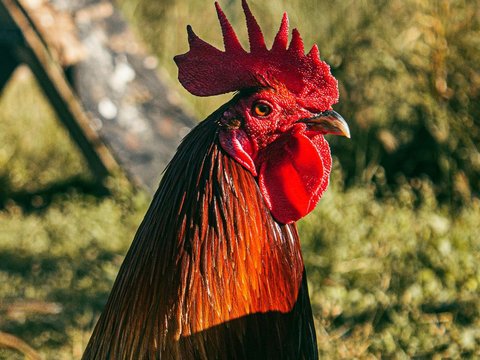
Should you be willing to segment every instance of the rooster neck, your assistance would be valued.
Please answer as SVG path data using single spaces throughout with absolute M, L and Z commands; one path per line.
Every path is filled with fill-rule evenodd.
M 284 225 L 275 222 L 264 202 L 254 177 L 220 148 L 217 137 L 217 120 L 222 107 L 194 129 L 184 140 L 166 171 L 155 196 L 121 268 L 106 306 L 87 349 L 86 358 L 92 354 L 143 354 L 164 351 L 183 338 L 248 315 L 272 313 L 285 314 L 292 312 L 299 296 L 308 300 L 306 284 L 302 284 L 304 268 L 297 231 L 294 224 Z M 308 303 L 308 320 L 303 324 L 310 324 L 311 316 Z
M 168 237 L 173 245 L 164 253 L 165 258 L 174 260 L 165 267 L 164 274 L 175 273 L 177 286 L 172 316 L 176 319 L 176 336 L 185 336 L 249 314 L 275 311 L 286 313 L 293 309 L 301 284 L 303 265 L 296 225 L 283 225 L 274 221 L 264 201 L 254 177 L 222 150 L 218 144 L 216 118 L 214 114 L 190 134 L 179 149 L 178 157 L 173 160 L 165 176 L 165 189 L 159 192 L 166 195 L 161 204 L 172 204 L 171 211 L 167 219 L 175 219 L 175 224 L 170 226 L 176 232 Z

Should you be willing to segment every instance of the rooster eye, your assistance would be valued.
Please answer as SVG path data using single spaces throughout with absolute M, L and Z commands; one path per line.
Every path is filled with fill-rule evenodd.
M 263 102 L 256 102 L 253 107 L 253 111 L 254 115 L 262 117 L 268 116 L 271 113 L 272 109 L 269 105 Z

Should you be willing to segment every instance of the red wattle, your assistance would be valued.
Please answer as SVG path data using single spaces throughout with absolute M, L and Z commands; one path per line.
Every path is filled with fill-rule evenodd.
M 260 166 L 258 181 L 260 189 L 273 216 L 279 222 L 287 224 L 298 220 L 313 210 L 320 197 L 327 185 L 331 162 L 328 146 L 324 140 L 313 143 L 311 139 L 301 133 L 286 135 L 268 146 L 268 152 Z M 323 159 L 326 155 L 327 159 Z

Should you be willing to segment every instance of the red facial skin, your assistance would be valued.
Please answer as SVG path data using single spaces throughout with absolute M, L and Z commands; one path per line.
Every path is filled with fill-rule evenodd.
M 328 185 L 331 163 L 330 149 L 321 132 L 309 129 L 307 123 L 298 121 L 314 117 L 315 113 L 304 108 L 286 88 L 279 86 L 275 88 L 266 88 L 241 98 L 235 105 L 225 111 L 220 121 L 223 127 L 219 134 L 221 147 L 256 177 L 262 194 L 275 219 L 281 223 L 292 223 L 312 211 Z M 259 103 L 267 105 L 272 111 L 263 117 L 255 113 L 254 107 Z

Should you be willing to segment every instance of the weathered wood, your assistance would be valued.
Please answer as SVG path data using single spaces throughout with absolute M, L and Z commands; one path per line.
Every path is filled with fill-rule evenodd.
M 108 143 L 125 170 L 138 182 L 144 185 L 153 192 L 157 187 L 163 170 L 172 157 L 181 139 L 197 123 L 182 108 L 179 98 L 165 83 L 157 69 L 157 60 L 148 54 L 132 33 L 128 25 L 117 9 L 109 1 L 91 0 L 86 1 L 66 0 L 57 0 L 71 12 L 78 30 L 78 35 L 89 56 L 74 66 L 74 85 L 85 107 L 96 121 L 99 133 Z
M 179 97 L 166 86 L 157 69 L 157 60 L 146 52 L 133 35 L 126 22 L 110 1 L 100 0 L 0 0 L 0 51 L 5 50 L 9 56 L 1 56 L 0 65 L 5 71 L 0 70 L 0 78 L 5 83 L 13 70 L 10 60 L 26 63 L 38 79 L 39 84 L 52 104 L 59 117 L 83 153 L 95 175 L 100 179 L 117 167 L 117 160 L 131 180 L 153 192 L 156 188 L 162 172 L 174 153 L 181 139 L 197 122 L 181 108 Z M 8 36 L 14 31 L 16 36 Z
M 118 167 L 116 162 L 105 145 L 101 140 L 97 132 L 91 127 L 90 122 L 74 93 L 67 81 L 63 71 L 51 57 L 43 42 L 27 17 L 21 5 L 15 0 L 2 0 L 0 7 L 1 18 L 6 19 L 10 28 L 12 23 L 22 33 L 23 44 L 11 47 L 11 55 L 19 61 L 27 64 L 37 78 L 39 84 L 50 101 L 59 118 L 64 124 L 83 153 L 90 167 L 97 178 L 101 179 Z

